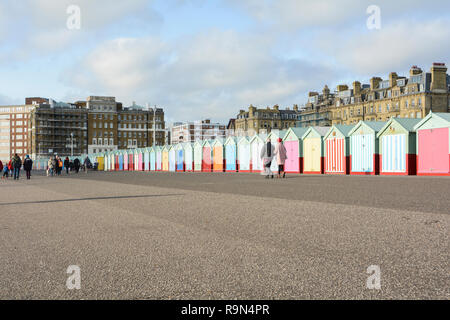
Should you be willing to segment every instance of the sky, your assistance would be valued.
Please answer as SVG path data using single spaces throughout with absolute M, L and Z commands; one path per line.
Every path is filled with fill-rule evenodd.
M 176 0 L 1 0 L 0 8 L 0 104 L 23 104 L 25 97 L 39 96 L 67 102 L 84 100 L 91 95 L 114 96 L 127 107 L 133 103 L 157 105 L 164 108 L 167 122 L 207 119 L 224 123 L 251 104 L 261 107 L 277 105 L 283 108 L 306 103 L 308 91 L 321 91 L 326 84 L 333 91 L 338 84 L 350 84 L 356 80 L 366 83 L 375 75 L 386 79 L 391 71 L 405 76 L 412 65 L 417 65 L 428 72 L 433 62 L 444 62 L 450 66 L 450 0 L 398 0 L 394 1 L 338 0 Z

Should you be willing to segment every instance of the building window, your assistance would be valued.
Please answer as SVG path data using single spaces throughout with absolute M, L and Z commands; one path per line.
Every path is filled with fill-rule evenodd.
M 97 139 L 95 138 L 92 139 L 92 144 L 95 145 L 97 144 Z

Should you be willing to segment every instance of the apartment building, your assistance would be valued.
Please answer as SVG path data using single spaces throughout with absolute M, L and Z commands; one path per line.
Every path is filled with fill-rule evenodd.
M 133 105 L 124 109 L 119 111 L 118 116 L 118 129 L 119 149 L 148 147 L 155 145 L 165 145 L 165 131 L 164 114 L 163 109 L 154 107 L 154 108 L 140 106 L 133 103 Z M 156 144 L 152 144 L 154 140 Z
M 192 122 L 180 122 L 174 123 L 171 129 L 171 143 L 174 144 L 186 142 L 194 142 L 197 140 L 213 140 L 217 138 L 225 138 L 227 134 L 227 130 L 225 125 L 218 123 L 212 123 L 209 118 L 205 120 L 200 120 Z
M 34 106 L 32 105 L 13 105 L 9 106 L 0 106 L 0 159 L 4 162 L 10 160 L 13 155 L 17 153 L 21 158 L 30 153 L 29 125 L 30 123 L 30 114 Z
M 423 118 L 431 111 L 436 112 L 450 112 L 450 105 L 449 86 L 450 80 L 445 63 L 434 63 L 428 73 L 416 66 L 411 67 L 408 77 L 398 75 L 394 72 L 390 73 L 389 79 L 384 80 L 378 77 L 374 77 L 370 80 L 370 84 L 362 84 L 356 80 L 351 89 L 346 85 L 338 85 L 333 105 L 329 109 L 332 124 L 354 124 L 361 120 L 376 121 L 386 121 L 393 117 L 410 118 Z
M 87 134 L 88 130 L 87 119 L 88 114 L 86 109 L 74 104 L 59 102 L 49 99 L 49 103 L 42 103 L 36 102 L 31 112 L 31 117 L 29 134 L 31 155 L 33 159 L 47 158 L 55 154 L 62 155 L 81 155 L 87 152 Z
M 334 105 L 335 94 L 330 92 L 330 90 L 326 84 L 323 89 L 321 94 L 317 92 L 309 92 L 308 97 L 308 101 L 304 107 L 298 115 L 297 127 L 324 126 L 331 126 L 331 118 L 330 107 Z
M 261 133 L 269 133 L 272 129 L 279 130 L 284 130 L 294 126 L 295 128 L 300 112 L 298 105 L 294 105 L 292 111 L 289 107 L 283 110 L 276 105 L 272 108 L 268 107 L 265 109 L 261 108 L 257 108 L 250 104 L 249 111 L 241 110 L 237 116 L 234 124 L 235 128 L 235 135 L 237 136 L 258 134 Z

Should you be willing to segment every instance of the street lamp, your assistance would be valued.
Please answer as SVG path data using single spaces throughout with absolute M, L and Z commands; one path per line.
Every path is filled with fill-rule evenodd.
M 73 132 L 71 132 L 71 157 L 73 157 Z

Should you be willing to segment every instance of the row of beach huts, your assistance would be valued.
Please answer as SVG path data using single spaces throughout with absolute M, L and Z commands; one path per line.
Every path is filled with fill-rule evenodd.
M 431 113 L 423 119 L 393 118 L 386 122 L 361 121 L 355 125 L 335 125 L 331 127 L 291 128 L 284 131 L 274 131 L 267 135 L 256 135 L 252 137 L 233 137 L 158 147 L 124 150 L 106 153 L 88 154 L 89 158 L 98 163 L 98 170 L 107 171 L 155 171 L 178 172 L 261 172 L 263 168 L 259 152 L 268 138 L 275 144 L 281 138 L 287 150 L 286 173 L 307 174 L 397 175 L 450 175 L 450 113 Z M 273 160 L 272 171 L 278 170 L 278 164 Z

